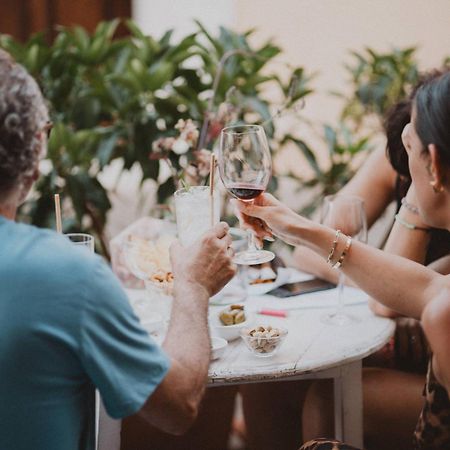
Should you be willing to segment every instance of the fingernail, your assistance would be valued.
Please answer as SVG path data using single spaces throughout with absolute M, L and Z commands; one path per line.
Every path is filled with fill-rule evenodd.
M 275 239 L 271 236 L 264 236 L 264 238 L 263 239 L 269 242 L 275 242 Z

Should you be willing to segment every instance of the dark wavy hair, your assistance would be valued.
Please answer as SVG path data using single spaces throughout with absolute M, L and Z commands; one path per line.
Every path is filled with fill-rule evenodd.
M 408 163 L 408 156 L 403 144 L 401 136 L 404 128 L 411 120 L 411 115 L 413 103 L 416 96 L 421 87 L 427 85 L 449 71 L 449 69 L 444 69 L 440 70 L 436 69 L 421 75 L 419 81 L 415 86 L 407 99 L 404 99 L 393 105 L 387 113 L 383 123 L 387 141 L 386 150 L 388 158 L 395 171 L 404 178 L 410 181 L 411 180 Z
M 41 92 L 36 82 L 21 65 L 17 64 L 8 53 L 0 49 L 0 196 L 7 194 L 14 188 L 20 185 L 24 177 L 28 176 L 36 169 L 40 156 L 40 135 L 48 119 L 48 111 Z
M 439 76 L 423 84 L 417 91 L 414 101 L 417 113 L 415 123 L 416 130 L 425 150 L 430 143 L 436 145 L 442 162 L 450 166 L 450 72 L 448 71 Z
M 390 162 L 395 171 L 400 175 L 409 180 L 410 176 L 408 164 L 408 156 L 402 141 L 402 132 L 405 127 L 411 120 L 412 101 L 409 99 L 408 99 L 397 102 L 388 112 L 384 121 L 384 128 L 387 140 L 386 149 L 387 155 Z

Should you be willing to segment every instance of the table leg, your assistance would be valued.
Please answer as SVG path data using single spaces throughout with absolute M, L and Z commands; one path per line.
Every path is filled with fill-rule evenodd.
M 359 448 L 363 448 L 363 410 L 362 387 L 362 366 L 361 359 L 357 361 L 341 367 L 340 371 L 340 375 L 334 378 L 335 418 L 335 432 L 336 438 Z

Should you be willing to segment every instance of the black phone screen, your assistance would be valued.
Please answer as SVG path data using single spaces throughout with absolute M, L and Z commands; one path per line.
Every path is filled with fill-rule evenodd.
M 300 282 L 293 283 L 289 283 L 281 286 L 270 291 L 266 294 L 272 295 L 283 298 L 292 296 L 330 289 L 334 288 L 337 286 L 330 282 L 317 278 L 313 278 L 313 279 Z

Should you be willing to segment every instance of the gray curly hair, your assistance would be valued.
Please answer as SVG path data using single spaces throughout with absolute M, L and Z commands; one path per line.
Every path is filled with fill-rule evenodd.
M 17 64 L 8 53 L 0 49 L 0 197 L 8 193 L 14 188 L 20 186 L 24 178 L 32 174 L 36 168 L 42 152 L 42 138 L 41 134 L 48 120 L 48 111 L 42 94 L 36 82 L 21 65 Z

